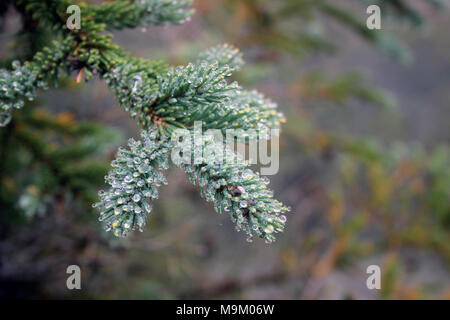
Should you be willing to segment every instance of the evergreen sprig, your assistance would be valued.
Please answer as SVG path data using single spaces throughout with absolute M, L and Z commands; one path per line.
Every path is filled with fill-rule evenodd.
M 227 45 L 210 49 L 201 54 L 196 62 L 170 69 L 166 73 L 158 74 L 157 69 L 164 70 L 164 66 L 158 63 L 154 65 L 148 64 L 143 68 L 139 65 L 144 62 L 140 60 L 119 66 L 106 76 L 109 85 L 115 93 L 123 108 L 131 113 L 132 117 L 137 117 L 139 122 L 144 128 L 152 123 L 156 123 L 171 132 L 176 128 L 190 127 L 197 121 L 202 121 L 203 129 L 220 129 L 224 131 L 231 128 L 268 130 L 277 128 L 285 119 L 274 103 L 256 91 L 247 91 L 241 88 L 236 82 L 229 83 L 225 80 L 244 63 L 237 48 Z
M 212 136 L 205 136 L 196 147 L 202 147 L 203 155 L 199 164 L 181 164 L 188 176 L 190 182 L 199 187 L 201 196 L 208 202 L 213 202 L 215 211 L 221 214 L 228 213 L 236 226 L 237 231 L 244 231 L 247 235 L 247 241 L 251 242 L 254 234 L 264 239 L 268 244 L 275 240 L 274 233 L 282 232 L 287 218 L 283 214 L 290 209 L 272 197 L 273 193 L 267 187 L 270 180 L 266 177 L 262 177 L 248 168 L 248 164 L 232 151 L 217 143 Z M 223 157 L 223 161 L 217 160 Z
M 0 69 L 0 126 L 4 126 L 8 124 L 11 119 L 13 110 L 20 109 L 24 106 L 25 100 L 32 100 L 35 98 L 37 89 L 47 89 L 49 80 L 58 78 L 59 71 L 61 64 L 65 62 L 65 57 L 69 54 L 73 44 L 73 39 L 70 37 L 61 42 L 54 41 L 53 46 L 44 48 L 41 52 L 37 53 L 31 61 L 27 61 L 23 65 L 18 61 L 13 61 L 11 71 Z
M 105 179 L 111 187 L 107 192 L 100 190 L 99 195 L 100 201 L 92 206 L 97 207 L 102 211 L 99 220 L 105 222 L 107 231 L 113 230 L 115 236 L 125 236 L 132 230 L 138 229 L 142 232 L 146 222 L 146 215 L 152 211 L 152 205 L 148 202 L 158 198 L 158 187 L 163 184 L 167 184 L 167 180 L 160 170 L 168 169 L 168 160 L 169 144 L 164 136 L 160 137 L 155 127 L 147 131 L 142 131 L 141 136 L 141 140 L 130 139 L 128 143 L 129 149 L 119 148 L 116 159 L 110 164 L 113 168 Z
M 67 18 L 66 7 L 72 4 L 65 0 L 53 1 L 21 0 L 22 5 L 33 12 L 33 17 L 57 32 L 63 39 L 35 55 L 33 59 L 22 66 L 15 64 L 11 71 L 2 70 L 0 100 L 1 104 L 0 115 L 5 119 L 4 124 L 11 118 L 11 110 L 22 108 L 24 98 L 33 98 L 37 89 L 43 88 L 49 83 L 57 83 L 60 69 L 68 73 L 76 72 L 77 81 L 88 80 L 95 75 L 105 80 L 120 104 L 143 129 L 140 141 L 129 140 L 128 149 L 120 148 L 116 159 L 111 163 L 112 169 L 106 178 L 110 188 L 106 191 L 99 192 L 100 201 L 94 205 L 101 210 L 100 220 L 105 221 L 107 230 L 114 230 L 115 235 L 124 236 L 134 229 L 142 230 L 151 207 L 150 201 L 158 197 L 157 187 L 167 181 L 160 171 L 168 167 L 168 157 L 173 145 L 168 142 L 174 130 L 179 128 L 192 130 L 195 122 L 200 122 L 203 129 L 220 129 L 224 134 L 227 129 L 253 129 L 266 132 L 271 129 L 278 129 L 284 118 L 274 103 L 255 91 L 247 91 L 236 82 L 228 82 L 228 77 L 243 65 L 242 55 L 237 49 L 229 45 L 215 47 L 202 53 L 196 61 L 185 66 L 172 67 L 162 62 L 133 58 L 112 42 L 110 34 L 103 34 L 104 30 L 132 28 L 144 25 L 181 24 L 193 13 L 187 6 L 191 1 L 146 0 L 138 1 L 116 1 L 96 6 L 80 4 L 82 15 L 81 30 L 69 30 L 64 26 Z M 245 230 L 250 240 L 253 233 L 271 243 L 275 238 L 273 234 L 283 230 L 286 219 L 282 214 L 289 209 L 273 198 L 272 192 L 267 189 L 268 180 L 260 177 L 248 168 L 248 164 L 228 149 L 224 149 L 226 162 L 218 154 L 222 144 L 205 138 L 200 144 L 207 152 L 203 154 L 202 161 L 191 164 L 176 163 L 184 168 L 192 182 L 200 187 L 202 197 L 214 203 L 216 211 L 220 213 L 228 210 L 238 230 Z
M 153 0 L 131 1 L 122 0 L 103 4 L 96 8 L 89 8 L 89 13 L 96 22 L 105 24 L 108 30 L 130 28 L 135 28 L 145 24 L 158 26 L 170 24 L 181 24 L 189 20 L 194 11 L 187 8 L 191 4 L 192 0 Z

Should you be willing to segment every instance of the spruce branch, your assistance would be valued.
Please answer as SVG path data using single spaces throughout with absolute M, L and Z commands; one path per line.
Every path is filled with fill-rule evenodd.
M 0 69 L 0 126 L 4 126 L 8 124 L 11 119 L 13 110 L 16 109 L 21 109 L 24 105 L 26 99 L 31 100 L 35 98 L 37 89 L 48 89 L 48 82 L 53 79 L 57 79 L 59 74 L 59 70 L 67 61 L 64 59 L 72 52 L 74 41 L 73 37 L 69 37 L 61 42 L 54 41 L 52 46 L 45 48 L 34 56 L 32 60 L 21 65 L 19 61 L 12 62 L 12 70 Z
M 181 24 L 187 21 L 193 13 L 193 10 L 188 8 L 192 0 L 147 0 L 125 1 L 121 0 L 103 4 L 96 8 L 92 7 L 89 8 L 88 15 L 93 17 L 96 22 L 105 24 L 108 30 L 131 28 L 135 28 L 142 25 L 156 25 L 158 26 L 170 24 Z
M 92 206 L 98 207 L 101 211 L 99 220 L 105 222 L 107 231 L 113 230 L 115 236 L 125 236 L 132 230 L 137 229 L 142 232 L 146 222 L 146 215 L 152 211 L 152 205 L 148 202 L 158 198 L 158 187 L 163 184 L 167 184 L 167 180 L 160 170 L 168 169 L 168 159 L 169 145 L 165 136 L 159 136 L 156 128 L 153 128 L 148 131 L 142 131 L 141 136 L 141 140 L 130 139 L 128 143 L 128 149 L 122 148 L 118 150 L 116 159 L 111 163 L 112 169 L 106 178 L 107 183 L 111 186 L 106 192 L 102 190 L 99 193 L 99 202 Z
M 226 130 L 235 128 L 268 130 L 279 128 L 280 124 L 285 121 L 283 114 L 277 111 L 277 105 L 256 91 L 247 91 L 241 88 L 236 82 L 228 83 L 226 78 L 242 65 L 243 61 L 238 50 L 228 45 L 213 48 L 201 54 L 197 62 L 169 69 L 165 74 L 160 72 L 165 68 L 158 64 L 152 66 L 148 61 L 145 68 L 141 67 L 145 60 L 136 60 L 119 66 L 105 76 L 108 84 L 114 92 L 122 107 L 145 128 L 149 125 L 156 124 L 165 129 L 169 134 L 176 128 L 191 128 L 195 121 L 201 121 L 204 129 L 221 129 L 224 134 Z
M 118 0 L 101 4 L 97 6 L 88 6 L 84 3 L 75 3 L 69 0 L 18 0 L 19 4 L 24 5 L 28 11 L 32 13 L 34 19 L 52 25 L 56 31 L 64 27 L 69 16 L 66 11 L 68 7 L 74 4 L 78 5 L 83 16 L 82 28 L 86 30 L 86 24 L 103 25 L 105 29 L 110 30 L 129 28 L 134 28 L 144 25 L 152 25 L 181 24 L 188 20 L 194 11 L 188 7 L 193 0 Z
M 168 23 L 182 23 L 192 12 L 185 8 L 191 1 L 146 0 L 140 1 L 116 1 L 95 7 L 80 4 L 84 17 L 81 30 L 68 30 L 62 24 L 67 17 L 65 10 L 70 2 L 47 0 L 43 1 L 21 0 L 28 10 L 33 10 L 34 18 L 58 31 L 64 40 L 54 43 L 52 49 L 45 48 L 22 66 L 15 64 L 12 71 L 4 71 L 0 77 L 2 86 L 0 115 L 8 122 L 13 108 L 22 108 L 24 97 L 33 98 L 37 89 L 46 86 L 52 79 L 56 84 L 60 70 L 77 73 L 77 82 L 83 77 L 87 80 L 96 75 L 105 80 L 115 95 L 121 107 L 128 111 L 143 129 L 140 141 L 129 140 L 128 149 L 120 148 L 105 181 L 111 186 L 108 190 L 99 192 L 99 202 L 93 205 L 101 210 L 100 220 L 105 222 L 107 230 L 113 230 L 116 236 L 125 236 L 133 229 L 142 230 L 146 222 L 146 214 L 151 211 L 150 201 L 158 197 L 158 187 L 167 182 L 160 170 L 168 168 L 168 155 L 172 148 L 168 139 L 177 128 L 192 129 L 195 122 L 200 121 L 204 130 L 218 129 L 225 133 L 227 129 L 254 129 L 267 132 L 271 129 L 277 129 L 284 120 L 282 113 L 278 112 L 276 104 L 257 92 L 245 90 L 236 83 L 226 80 L 243 65 L 242 55 L 236 48 L 226 45 L 215 47 L 200 54 L 196 62 L 173 68 L 162 62 L 134 58 L 124 52 L 111 41 L 112 35 L 100 33 L 107 29 L 118 29 L 137 26 L 143 23 L 158 25 Z M 268 180 L 260 177 L 248 168 L 248 164 L 230 150 L 225 150 L 225 162 L 217 155 L 222 145 L 205 138 L 201 144 L 207 151 L 200 164 L 176 164 L 184 168 L 192 182 L 199 185 L 202 197 L 213 202 L 218 213 L 228 210 L 238 230 L 245 230 L 250 239 L 254 234 L 271 243 L 275 238 L 273 234 L 283 230 L 286 219 L 282 214 L 289 210 L 274 198 L 267 188 Z M 59 155 L 61 159 L 74 152 L 91 151 L 77 146 L 73 149 L 69 148 Z M 97 168 L 87 168 L 88 172 Z M 55 153 L 55 162 L 59 156 Z
M 211 65 L 217 62 L 219 67 L 225 66 L 225 65 L 229 67 L 231 72 L 238 70 L 243 66 L 244 62 L 241 52 L 236 48 L 228 44 L 224 44 L 209 49 L 205 51 L 198 56 L 198 61 L 202 61 L 207 63 Z
M 232 151 L 216 141 L 210 136 L 205 136 L 197 147 L 203 148 L 203 156 L 199 164 L 179 164 L 186 172 L 191 183 L 200 188 L 200 195 L 208 202 L 213 202 L 215 211 L 220 214 L 229 213 L 231 219 L 236 225 L 237 231 L 243 230 L 247 235 L 247 241 L 251 242 L 254 235 L 265 239 L 266 243 L 272 243 L 275 239 L 274 233 L 282 232 L 287 218 L 282 214 L 290 210 L 273 197 L 273 193 L 267 187 L 270 180 L 266 177 L 261 177 L 248 168 L 248 164 Z

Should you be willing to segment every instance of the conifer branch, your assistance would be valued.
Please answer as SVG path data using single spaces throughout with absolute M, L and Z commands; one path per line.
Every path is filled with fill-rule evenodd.
M 190 182 L 200 188 L 200 195 L 208 202 L 213 202 L 215 211 L 220 214 L 229 213 L 231 220 L 236 224 L 236 231 L 244 231 L 247 235 L 247 241 L 251 242 L 254 235 L 265 239 L 266 243 L 272 243 L 275 239 L 274 233 L 282 232 L 287 219 L 283 213 L 291 210 L 272 197 L 273 193 L 267 187 L 270 180 L 266 177 L 261 177 L 248 168 L 248 164 L 232 151 L 218 143 L 211 137 L 206 136 L 201 143 L 203 151 L 203 156 L 199 164 L 181 164 L 188 176 Z M 217 160 L 223 157 L 223 161 Z
M 132 229 L 142 230 L 152 206 L 147 202 L 158 198 L 157 188 L 167 181 L 160 171 L 168 167 L 168 155 L 172 148 L 169 138 L 176 128 L 192 129 L 195 122 L 201 122 L 203 130 L 218 129 L 224 133 L 228 129 L 254 129 L 265 132 L 278 128 L 284 119 L 274 103 L 255 91 L 244 90 L 235 82 L 229 83 L 226 79 L 243 65 L 242 56 L 238 50 L 228 45 L 218 46 L 202 53 L 196 62 L 173 68 L 162 62 L 134 58 L 124 52 L 111 41 L 111 35 L 100 33 L 106 29 L 118 29 L 146 24 L 182 23 L 192 12 L 185 7 L 190 1 L 149 0 L 137 1 L 117 1 L 97 6 L 80 5 L 85 17 L 80 30 L 69 30 L 60 24 L 68 17 L 65 11 L 70 2 L 47 0 L 43 1 L 21 0 L 28 10 L 32 10 L 35 18 L 59 31 L 63 39 L 35 55 L 33 59 L 22 66 L 16 63 L 11 71 L 3 70 L 0 79 L 2 90 L 0 94 L 0 115 L 5 126 L 11 117 L 12 109 L 21 109 L 25 98 L 33 99 L 38 88 L 46 88 L 49 82 L 57 83 L 60 69 L 69 73 L 75 71 L 77 82 L 83 77 L 87 80 L 96 75 L 105 80 L 120 104 L 143 129 L 140 141 L 129 140 L 128 149 L 119 149 L 116 160 L 111 163 L 112 169 L 105 180 L 111 187 L 106 191 L 99 192 L 100 201 L 94 205 L 101 210 L 100 220 L 105 222 L 107 230 L 113 230 L 116 236 L 126 236 Z M 268 182 L 251 171 L 246 162 L 229 150 L 225 150 L 226 161 L 222 162 L 215 156 L 221 147 L 215 141 L 204 139 L 201 146 L 214 153 L 204 157 L 201 163 L 189 164 L 177 164 L 184 168 L 192 182 L 200 187 L 201 195 L 208 201 L 214 201 L 215 209 L 220 213 L 228 210 L 238 230 L 245 230 L 250 239 L 255 234 L 271 243 L 275 238 L 273 233 L 282 231 L 286 218 L 281 214 L 289 210 L 274 198 L 266 186 Z
M 21 109 L 24 105 L 26 99 L 31 100 L 35 98 L 37 89 L 47 89 L 49 80 L 58 78 L 60 68 L 67 65 L 66 57 L 70 54 L 74 44 L 74 39 L 68 36 L 64 41 L 60 42 L 55 41 L 52 47 L 47 47 L 35 55 L 32 60 L 22 65 L 17 61 L 13 62 L 11 71 L 0 69 L 0 126 L 4 126 L 9 123 L 14 109 Z
M 113 230 L 115 236 L 125 236 L 132 230 L 137 229 L 142 232 L 146 222 L 146 215 L 150 213 L 152 209 L 152 204 L 148 202 L 158 198 L 158 187 L 163 184 L 167 184 L 167 180 L 160 170 L 164 170 L 168 168 L 168 158 L 169 146 L 165 137 L 158 134 L 156 128 L 153 128 L 148 131 L 142 131 L 141 136 L 141 140 L 130 139 L 128 143 L 129 149 L 119 148 L 116 159 L 111 163 L 112 169 L 106 178 L 107 183 L 112 187 L 107 191 L 100 190 L 99 195 L 100 201 L 92 206 L 97 207 L 102 211 L 99 220 L 105 222 L 107 231 Z
M 138 1 L 121 0 L 103 4 L 96 8 L 95 7 L 89 8 L 88 15 L 93 17 L 96 22 L 105 24 L 108 30 L 131 28 L 135 28 L 144 24 L 149 25 L 157 25 L 157 26 L 169 24 L 181 24 L 187 21 L 193 13 L 193 9 L 187 9 L 193 0 L 146 0 Z

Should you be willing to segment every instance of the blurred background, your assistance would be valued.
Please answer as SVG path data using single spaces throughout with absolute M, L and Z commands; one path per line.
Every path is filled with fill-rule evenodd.
M 280 0 L 195 0 L 196 14 L 184 25 L 120 31 L 115 33 L 115 41 L 136 56 L 166 60 L 175 65 L 188 63 L 203 49 L 226 42 L 241 48 L 247 63 L 233 78 L 248 88 L 255 88 L 276 101 L 288 120 L 282 128 L 280 143 L 280 171 L 269 179 L 276 198 L 291 206 L 286 230 L 274 244 L 268 245 L 263 241 L 245 242 L 245 234 L 237 233 L 228 217 L 216 214 L 211 205 L 204 202 L 181 170 L 169 169 L 169 184 L 162 188 L 145 232 L 118 239 L 105 232 L 91 207 L 117 149 L 129 137 L 138 137 L 138 127 L 119 106 L 100 79 L 78 84 L 72 76 L 65 79 L 58 88 L 43 92 L 15 115 L 10 125 L 0 129 L 0 298 L 197 299 L 450 299 L 450 125 L 450 40 L 448 33 L 450 22 L 447 1 L 428 0 L 344 1 Z M 0 5 L 0 58 L 2 67 L 9 67 L 12 59 L 26 60 L 50 38 L 49 30 L 40 30 L 30 17 L 20 15 L 9 0 Z M 382 31 L 370 31 L 366 28 L 367 6 L 375 3 L 382 7 Z M 380 265 L 382 274 L 382 290 L 368 290 L 366 268 L 371 264 Z M 73 264 L 80 265 L 82 290 L 68 290 L 66 268 Z

